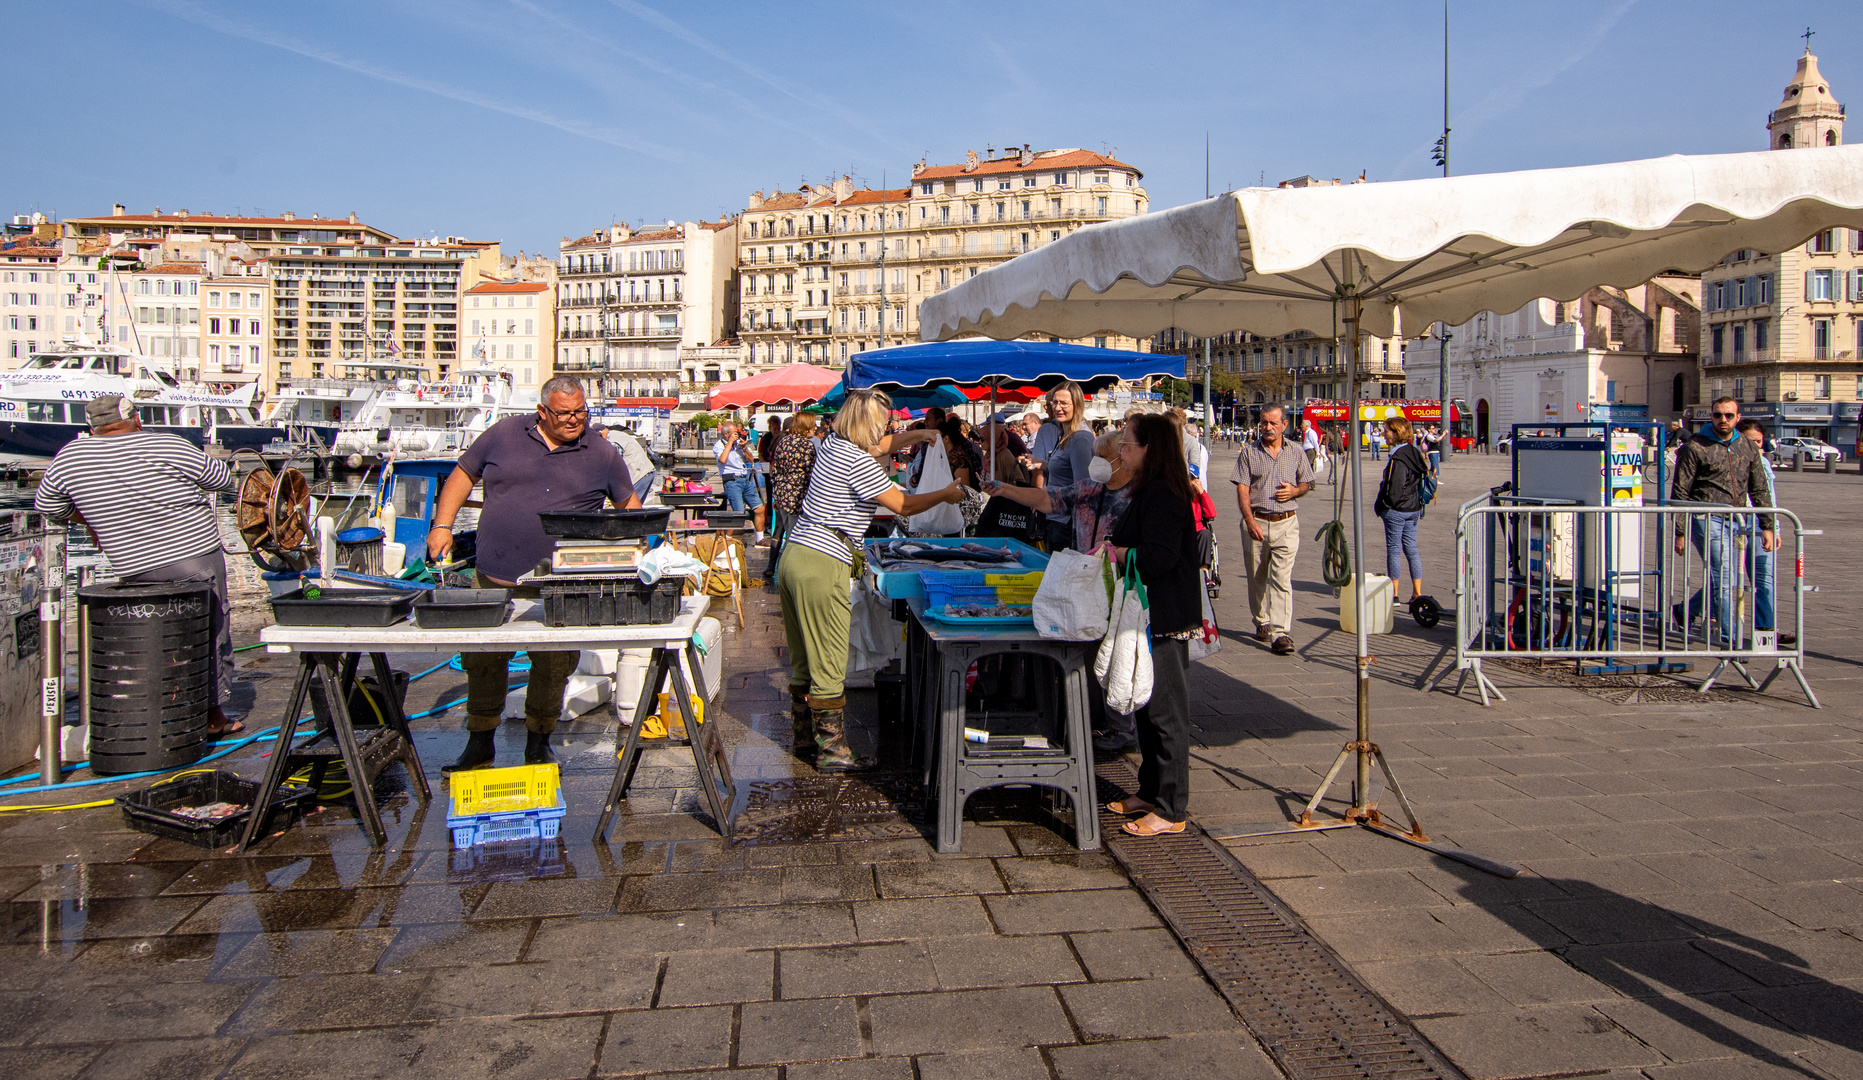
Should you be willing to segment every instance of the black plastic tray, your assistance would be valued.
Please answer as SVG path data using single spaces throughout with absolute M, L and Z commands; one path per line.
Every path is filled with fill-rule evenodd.
M 668 576 L 653 585 L 641 585 L 637 576 L 631 575 L 604 577 L 584 576 L 567 581 L 533 580 L 541 594 L 544 608 L 543 623 L 552 627 L 575 626 L 646 625 L 670 623 L 678 616 L 684 577 Z
M 744 528 L 749 526 L 752 516 L 749 511 L 740 511 L 720 510 L 705 513 L 704 517 L 709 527 L 717 528 Z
M 630 510 L 610 509 L 591 511 L 548 512 L 538 514 L 544 533 L 566 539 L 624 539 L 646 537 L 664 532 L 671 514 L 669 507 Z
M 227 847 L 238 840 L 246 825 L 260 785 L 224 770 L 190 776 L 126 793 L 114 799 L 130 829 L 209 848 Z M 311 788 L 297 785 L 282 785 L 275 791 L 264 826 L 266 831 L 289 827 L 314 805 L 317 793 Z M 217 821 L 197 821 L 172 812 L 174 807 L 207 805 L 218 801 L 246 805 L 248 809 Z
M 512 608 L 510 589 L 495 588 L 491 589 L 433 589 L 417 599 L 413 607 L 413 622 L 424 629 L 489 628 L 499 626 L 509 619 Z
M 306 598 L 302 589 L 271 600 L 276 624 L 291 626 L 344 626 L 387 627 L 407 618 L 421 590 L 324 589 L 317 599 Z
M 703 480 L 708 470 L 707 466 L 675 466 L 670 470 L 673 475 L 687 480 Z
M 724 504 L 722 493 L 674 493 L 662 492 L 659 496 L 665 507 L 684 508 L 697 508 Z

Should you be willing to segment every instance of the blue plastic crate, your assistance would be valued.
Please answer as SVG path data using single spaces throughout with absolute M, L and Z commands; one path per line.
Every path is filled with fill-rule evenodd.
M 557 838 L 531 838 L 480 844 L 454 850 L 450 854 L 448 883 L 467 883 L 542 879 L 561 876 L 568 870 Z
M 921 576 L 927 610 L 941 610 L 947 605 L 953 604 L 960 605 L 975 603 L 989 606 L 997 603 L 998 595 L 995 586 L 981 584 L 965 585 L 934 581 L 928 573 Z
M 550 839 L 557 837 L 561 821 L 566 815 L 566 806 L 559 790 L 555 807 L 502 812 L 448 816 L 447 823 L 452 832 L 455 848 L 466 848 L 479 844 L 539 838 Z
M 975 543 L 1010 551 L 1016 555 L 1018 561 L 988 572 L 1012 572 L 1046 569 L 1050 556 L 1022 542 L 1007 538 L 986 538 L 970 539 L 956 538 L 918 538 L 915 542 L 939 546 L 960 546 L 966 543 Z M 925 595 L 919 570 L 882 571 L 874 566 L 870 571 L 877 590 L 884 598 L 896 600 Z M 867 541 L 867 551 L 871 568 L 877 541 Z M 936 571 L 941 574 L 962 571 Z

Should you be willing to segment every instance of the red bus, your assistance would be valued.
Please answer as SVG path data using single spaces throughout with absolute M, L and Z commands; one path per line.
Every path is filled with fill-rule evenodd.
M 1379 421 L 1391 413 L 1387 410 L 1396 408 L 1418 428 L 1439 424 L 1441 403 L 1437 400 L 1366 399 L 1360 402 L 1361 408 L 1374 410 L 1371 415 Z M 1323 429 L 1332 428 L 1344 430 L 1350 419 L 1350 402 L 1340 400 L 1308 399 L 1300 407 L 1302 427 L 1315 424 Z M 1451 422 L 1448 429 L 1453 451 L 1466 452 L 1474 447 L 1474 435 L 1471 414 L 1466 402 L 1460 399 L 1450 399 Z

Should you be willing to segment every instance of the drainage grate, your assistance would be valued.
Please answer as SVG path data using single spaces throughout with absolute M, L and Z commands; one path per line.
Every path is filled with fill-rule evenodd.
M 1124 819 L 1102 814 L 1102 833 L 1111 852 L 1164 918 L 1247 1027 L 1293 1080 L 1347 1080 L 1361 1077 L 1385 1080 L 1460 1080 L 1461 1074 L 1365 987 L 1226 851 L 1193 824 L 1182 835 L 1135 840 L 1118 829 Z M 1101 780 L 1134 791 L 1138 780 L 1129 762 L 1122 758 L 1095 763 Z M 1102 784 L 1102 803 L 1119 796 Z
M 1687 673 L 1653 674 L 1638 673 L 1590 675 L 1579 673 L 1572 662 L 1544 662 L 1528 660 L 1511 660 L 1500 662 L 1507 668 L 1556 685 L 1576 689 L 1589 695 L 1617 705 L 1751 703 L 1754 695 L 1715 686 L 1704 694 L 1696 689 L 1702 677 L 1691 678 Z M 1738 680 L 1738 674 L 1730 670 L 1724 676 Z

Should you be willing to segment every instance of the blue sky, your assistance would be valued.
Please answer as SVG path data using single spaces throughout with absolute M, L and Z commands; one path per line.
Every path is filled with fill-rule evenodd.
M 16 0 L 7 7 L 16 65 L 5 96 L 15 132 L 0 183 L 0 213 L 101 214 L 116 200 L 136 210 L 348 214 L 401 235 L 457 234 L 552 254 L 560 239 L 609 222 L 707 218 L 742 209 L 748 194 L 850 174 L 872 186 L 901 186 L 914 162 L 951 163 L 991 145 L 1103 149 L 1142 169 L 1155 208 L 1202 198 L 1207 130 L 1214 190 L 1307 174 L 1387 180 L 1433 175 L 1428 150 L 1441 128 L 1441 0 L 1362 2 L 944 3 L 742 3 L 648 0 L 245 0 Z M 1458 174 L 1765 148 L 1764 115 L 1779 101 L 1810 23 L 1823 69 L 1839 101 L 1863 102 L 1863 4 L 1705 0 L 1455 0 L 1451 14 L 1453 165 Z

